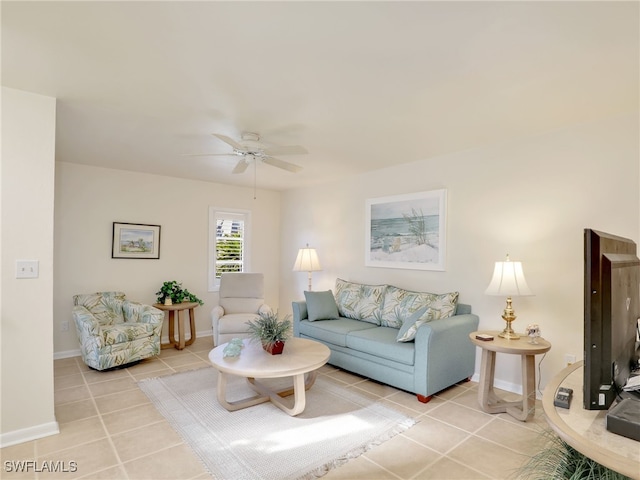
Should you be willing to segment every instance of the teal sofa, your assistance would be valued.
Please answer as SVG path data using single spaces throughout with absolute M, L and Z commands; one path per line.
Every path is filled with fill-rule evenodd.
M 469 339 L 469 334 L 478 329 L 479 317 L 471 312 L 471 306 L 458 303 L 458 292 L 439 294 L 409 291 L 389 285 L 366 285 L 337 279 L 335 293 L 331 290 L 323 292 L 305 292 L 305 301 L 292 302 L 294 336 L 319 341 L 331 349 L 329 364 L 415 394 L 420 402 L 427 403 L 434 394 L 459 382 L 469 380 L 475 370 L 475 348 Z

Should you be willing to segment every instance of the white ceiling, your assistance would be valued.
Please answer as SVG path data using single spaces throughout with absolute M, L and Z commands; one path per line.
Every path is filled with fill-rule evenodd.
M 257 187 L 282 190 L 547 131 L 609 115 L 638 110 L 639 68 L 639 2 L 342 2 L 2 2 L 2 85 L 58 98 L 56 160 L 246 186 L 253 186 L 253 168 L 240 175 L 230 175 L 237 157 L 183 157 L 182 153 L 227 152 L 231 148 L 210 134 L 214 131 L 237 139 L 242 131 L 259 131 L 265 142 L 277 145 L 300 144 L 310 150 L 308 155 L 280 157 L 305 168 L 297 175 L 262 164 L 257 167 Z

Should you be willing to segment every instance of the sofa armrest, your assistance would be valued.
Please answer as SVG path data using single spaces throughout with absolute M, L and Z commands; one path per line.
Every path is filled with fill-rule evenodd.
M 76 328 L 77 337 L 81 345 L 94 345 L 98 348 L 102 348 L 104 345 L 104 341 L 101 332 L 101 325 L 92 313 L 84 306 L 79 305 L 73 307 L 72 312 L 73 317 Z
M 475 347 L 469 338 L 469 334 L 478 329 L 479 319 L 477 315 L 469 313 L 431 321 L 420 326 L 416 334 L 415 343 L 415 372 L 416 392 L 426 391 L 425 396 L 431 395 L 457 382 L 472 376 L 475 370 Z
M 225 313 L 224 308 L 219 305 L 215 305 L 217 306 L 214 306 L 211 312 L 211 317 L 212 323 L 218 321 L 224 314 Z
M 293 330 L 294 336 L 299 337 L 299 325 L 301 321 L 308 318 L 308 314 L 306 301 L 292 301 L 293 319 Z
M 261 315 L 269 315 L 273 313 L 273 312 L 272 308 L 268 305 L 267 304 L 263 304 L 259 307 L 258 312 L 258 314 Z
M 164 319 L 164 312 L 152 306 L 133 301 L 125 300 L 123 303 L 123 315 L 126 322 L 145 323 L 151 324 L 156 327 L 161 326 Z

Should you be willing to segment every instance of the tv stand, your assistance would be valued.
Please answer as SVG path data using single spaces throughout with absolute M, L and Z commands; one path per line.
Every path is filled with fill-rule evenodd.
M 610 469 L 634 479 L 640 480 L 640 443 L 629 438 L 607 431 L 605 421 L 607 410 L 585 410 L 582 405 L 583 391 L 583 361 L 572 364 L 564 369 L 551 380 L 544 390 L 542 403 L 547 420 L 551 427 L 560 438 L 581 453 Z M 572 388 L 574 397 L 569 409 L 554 407 L 553 400 L 559 386 Z

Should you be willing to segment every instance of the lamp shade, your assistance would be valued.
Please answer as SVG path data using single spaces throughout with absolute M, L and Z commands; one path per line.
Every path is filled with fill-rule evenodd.
M 301 248 L 298 253 L 293 267 L 293 271 L 307 271 L 305 272 L 322 271 L 316 250 L 313 248 L 309 248 L 308 243 L 306 248 Z
M 510 261 L 508 255 L 506 261 L 502 262 L 496 262 L 492 279 L 488 287 L 484 293 L 488 295 L 505 296 L 531 296 L 533 293 L 528 286 L 525 279 L 521 262 Z

